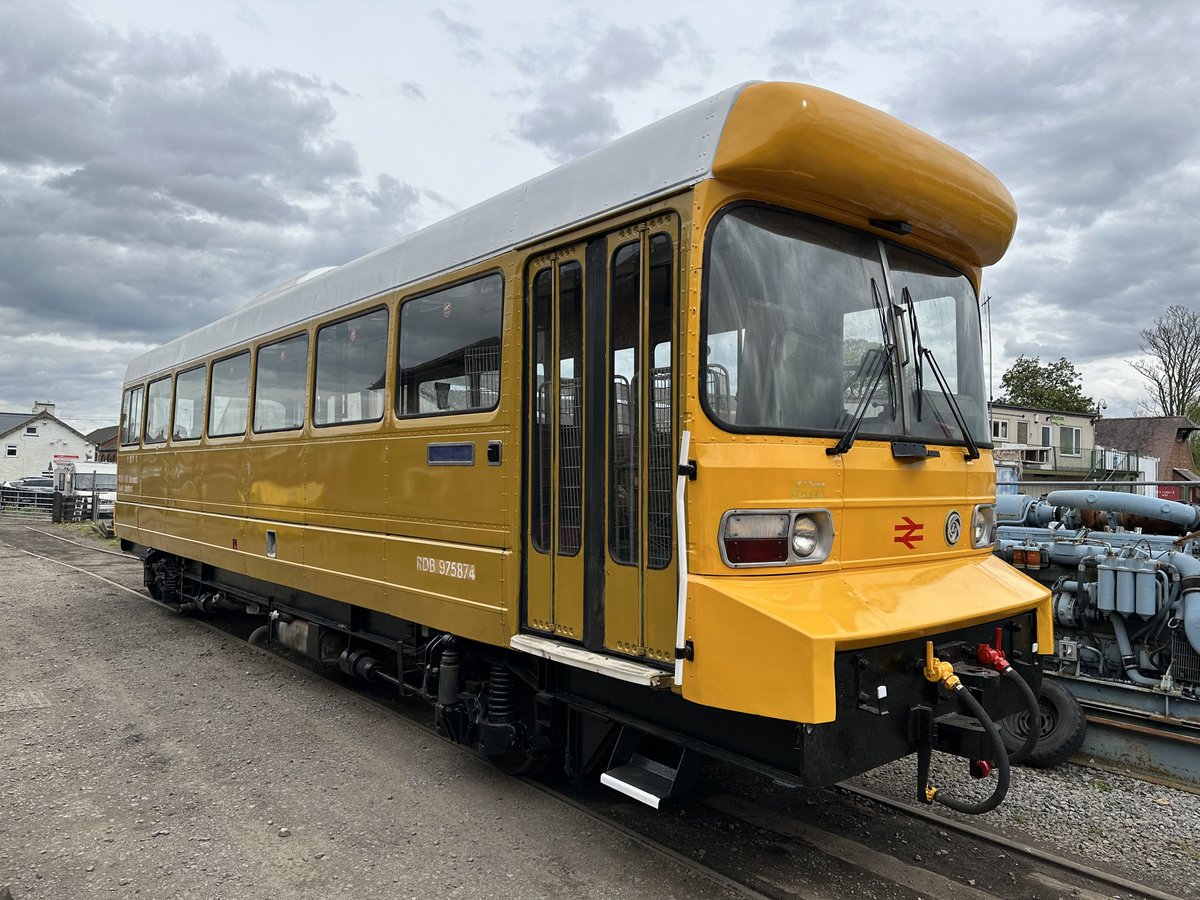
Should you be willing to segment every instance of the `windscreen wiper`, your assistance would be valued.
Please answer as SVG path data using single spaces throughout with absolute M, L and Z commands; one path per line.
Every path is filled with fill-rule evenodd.
M 940 390 L 947 401 L 956 423 L 961 431 L 968 449 L 965 459 L 980 459 L 979 448 L 968 427 L 961 409 L 940 368 L 932 351 L 921 344 L 914 302 L 907 286 L 902 289 L 902 301 L 905 305 L 909 314 L 910 329 L 915 359 L 916 405 L 917 421 L 921 419 L 923 384 L 923 361 L 927 360 Z
M 872 299 L 880 318 L 880 325 L 885 344 L 882 350 L 873 348 L 865 353 L 858 370 L 850 383 L 857 383 L 861 377 L 864 382 L 870 378 L 870 387 L 862 395 L 848 428 L 834 446 L 826 449 L 827 455 L 838 455 L 847 451 L 851 448 L 885 370 L 889 372 L 889 394 L 894 396 L 894 384 L 891 374 L 896 347 L 887 324 L 886 310 L 876 280 L 871 278 Z

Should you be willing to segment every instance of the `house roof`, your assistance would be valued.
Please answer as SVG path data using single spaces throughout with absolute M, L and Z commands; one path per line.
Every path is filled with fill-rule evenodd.
M 0 412 L 0 437 L 3 437 L 23 426 L 36 417 L 31 413 L 14 413 Z
M 1085 412 L 1019 405 L 993 401 L 989 405 L 992 409 L 1009 410 L 1040 413 L 1064 416 L 1071 416 L 1096 420 L 1097 414 L 1093 411 Z
M 1171 449 L 1177 441 L 1187 438 L 1193 431 L 1200 430 L 1199 426 L 1186 417 L 1169 417 L 1100 418 L 1095 422 L 1096 442 L 1106 447 L 1121 450 L 1134 451 L 1144 456 L 1154 456 L 1166 462 L 1170 457 Z
M 97 429 L 86 435 L 87 439 L 99 445 L 102 445 L 116 438 L 119 428 L 118 424 Z
M 91 438 L 83 434 L 46 410 L 35 413 L 10 413 L 0 412 L 0 439 L 22 427 L 38 420 L 52 420 L 79 437 L 90 442 L 95 443 Z

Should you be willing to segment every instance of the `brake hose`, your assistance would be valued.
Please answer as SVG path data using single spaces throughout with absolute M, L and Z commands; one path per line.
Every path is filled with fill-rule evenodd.
M 924 744 L 918 749 L 918 799 L 928 803 L 936 801 L 956 811 L 966 814 L 981 814 L 994 810 L 1004 799 L 1009 788 L 1010 768 L 1008 755 L 996 725 L 975 698 L 955 674 L 950 663 L 939 660 L 933 656 L 932 642 L 927 642 L 925 675 L 926 679 L 952 691 L 969 714 L 981 723 L 991 742 L 997 763 L 998 777 L 996 788 L 989 797 L 981 801 L 973 803 L 942 796 L 941 791 L 929 784 L 929 771 L 932 752 L 932 745 Z
M 1000 650 L 1000 629 L 997 629 L 996 646 L 992 647 L 982 643 L 977 649 L 977 658 L 981 664 L 992 667 L 1002 675 L 1014 681 L 1023 697 L 1029 718 L 1029 728 L 1024 743 L 1014 752 L 1007 754 L 1010 765 L 1020 764 L 1035 749 L 1040 737 L 1041 725 L 1041 713 L 1037 697 L 1025 679 L 1014 669 Z

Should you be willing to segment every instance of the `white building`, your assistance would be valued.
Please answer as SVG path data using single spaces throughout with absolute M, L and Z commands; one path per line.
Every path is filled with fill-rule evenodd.
M 35 402 L 31 413 L 0 412 L 0 482 L 39 473 L 65 463 L 94 460 L 96 453 L 96 445 L 79 432 L 54 417 L 55 403 Z

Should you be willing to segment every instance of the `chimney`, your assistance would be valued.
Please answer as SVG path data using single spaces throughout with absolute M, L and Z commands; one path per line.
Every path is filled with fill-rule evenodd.
M 44 401 L 35 401 L 33 404 L 32 411 L 35 415 L 44 412 L 52 416 L 54 415 L 56 404 L 52 402 Z

